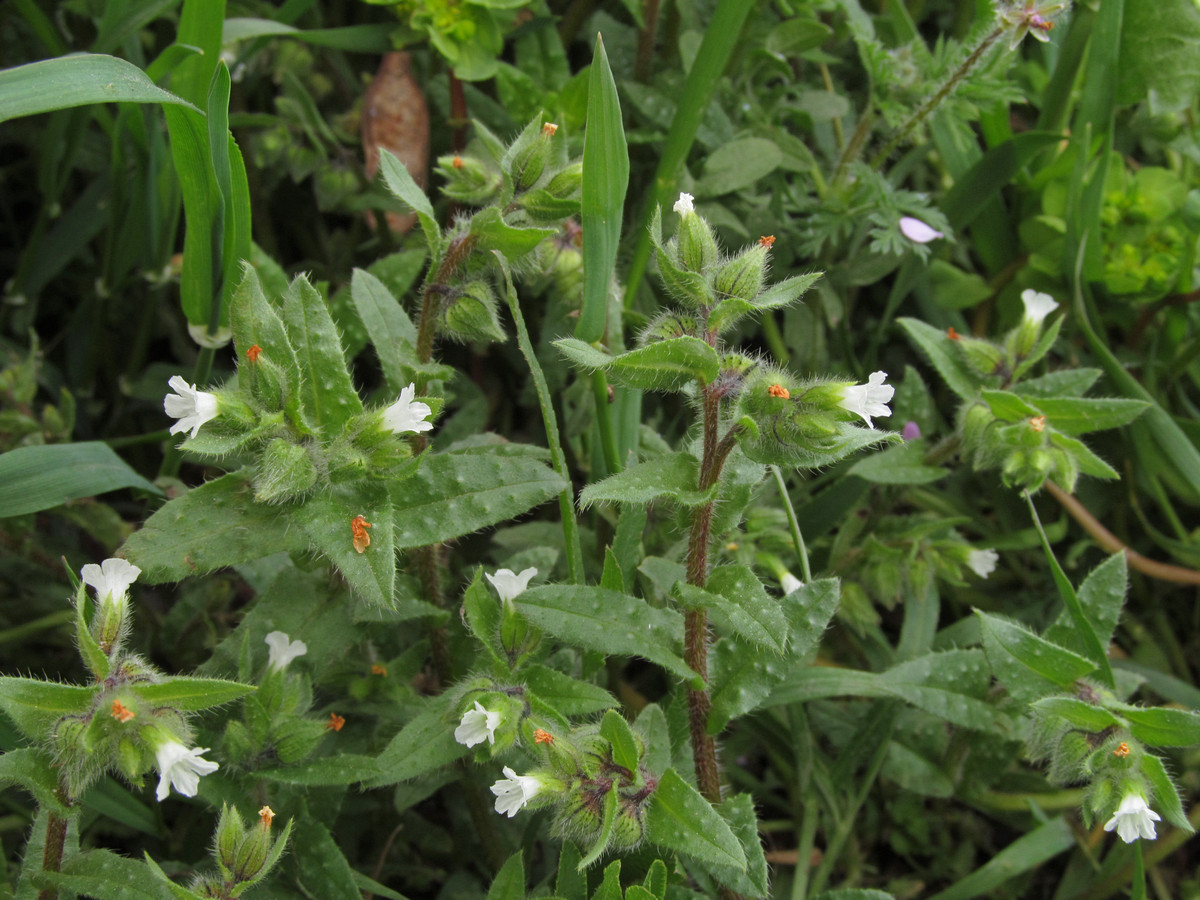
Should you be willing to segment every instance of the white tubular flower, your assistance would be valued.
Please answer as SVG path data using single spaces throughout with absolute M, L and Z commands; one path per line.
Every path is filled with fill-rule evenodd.
M 673 211 L 684 217 L 694 212 L 693 202 L 694 198 L 691 193 L 681 192 L 678 199 L 673 206 Z
M 281 631 L 274 631 L 266 635 L 264 642 L 269 646 L 268 671 L 283 670 L 293 660 L 307 653 L 307 645 L 301 640 L 291 641 L 288 635 Z
M 219 412 L 216 395 L 195 389 L 195 385 L 191 385 L 179 374 L 169 379 L 168 384 L 174 393 L 165 395 L 164 410 L 170 416 L 179 420 L 170 429 L 171 434 L 191 430 L 191 437 L 195 438 L 200 428 L 206 423 L 217 416 Z
M 799 588 L 803 587 L 803 582 L 798 578 L 789 572 L 785 572 L 780 579 L 781 588 L 786 596 Z
M 1035 326 L 1040 326 L 1047 316 L 1058 308 L 1059 304 L 1048 294 L 1028 289 L 1022 292 L 1021 298 L 1025 307 L 1025 312 L 1024 316 L 1025 322 Z
M 498 569 L 494 574 L 486 573 L 486 577 L 496 590 L 506 607 L 510 607 L 513 600 L 528 588 L 529 583 L 538 571 L 535 567 L 529 567 L 518 574 L 507 568 Z
M 1151 840 L 1157 839 L 1154 822 L 1161 820 L 1159 815 L 1150 809 L 1144 796 L 1137 791 L 1130 791 L 1124 795 L 1118 808 L 1112 817 L 1104 826 L 1105 831 L 1110 832 L 1115 829 L 1122 840 L 1126 843 L 1131 843 L 1140 838 Z
M 490 789 L 496 797 L 495 811 L 511 818 L 539 793 L 542 786 L 540 780 L 534 776 L 518 776 L 511 767 L 505 766 L 502 771 L 506 777 L 493 784 Z
M 966 564 L 978 577 L 986 579 L 995 570 L 998 560 L 998 553 L 992 549 L 977 550 L 973 549 L 968 552 Z
M 110 558 L 103 561 L 100 565 L 90 564 L 83 566 L 81 570 L 81 580 L 95 590 L 96 598 L 101 604 L 108 603 L 118 607 L 124 606 L 127 599 L 128 589 L 141 572 L 139 568 L 121 558 Z
M 492 746 L 495 742 L 495 732 L 501 721 L 503 715 L 498 711 L 487 710 L 479 701 L 475 701 L 474 708 L 465 712 L 462 717 L 460 723 L 454 731 L 454 737 L 457 742 L 469 748 L 481 743 L 485 740 Z
M 922 244 L 930 242 L 936 239 L 944 238 L 944 233 L 933 228 L 915 217 L 900 217 L 899 224 L 901 232 L 911 241 Z
M 888 374 L 880 370 L 871 374 L 867 383 L 862 385 L 849 385 L 844 388 L 842 398 L 838 405 L 842 408 L 862 417 L 870 428 L 874 428 L 872 416 L 891 416 L 891 410 L 887 405 L 894 395 L 895 387 L 883 383 Z
M 156 764 L 161 776 L 156 791 L 156 798 L 160 802 L 166 799 L 172 786 L 180 795 L 191 797 L 196 796 L 200 777 L 216 771 L 219 767 L 217 763 L 202 758 L 202 754 L 209 752 L 207 748 L 189 748 L 175 740 L 167 738 L 155 750 Z
M 433 423 L 424 421 L 431 413 L 431 409 L 427 404 L 415 400 L 415 384 L 411 383 L 402 390 L 399 399 L 383 412 L 384 426 L 396 434 L 408 432 L 418 433 L 432 430 Z

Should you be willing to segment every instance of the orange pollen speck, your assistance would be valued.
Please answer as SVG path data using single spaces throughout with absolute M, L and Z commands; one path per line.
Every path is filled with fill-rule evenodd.
M 256 363 L 258 360 L 262 352 L 262 348 L 258 345 L 254 343 L 246 352 L 246 358 L 251 363 Z
M 555 739 L 553 735 L 546 731 L 540 728 L 534 731 L 534 740 L 535 744 L 553 744 Z
M 790 399 L 790 391 L 778 384 L 772 384 L 768 389 L 768 395 L 775 398 Z
M 135 718 L 135 713 L 126 707 L 118 700 L 114 700 L 112 704 L 111 713 L 112 717 L 122 723 L 125 723 Z
M 456 169 L 461 169 L 463 166 L 463 159 L 459 156 L 455 156 L 452 161 L 452 167 Z
M 1038 13 L 1032 13 L 1027 20 L 1030 27 L 1035 28 L 1044 32 L 1049 32 L 1053 29 L 1054 25 L 1053 21 L 1046 19 Z
M 1130 748 L 1127 742 L 1120 742 L 1117 747 L 1113 751 L 1113 755 L 1121 758 L 1128 756 Z
M 544 123 L 542 130 L 542 134 L 547 137 L 552 137 L 558 129 L 558 125 L 554 123 Z
M 358 515 L 351 520 L 352 542 L 355 550 L 360 554 L 364 552 L 371 543 L 371 539 L 366 529 L 373 527 L 372 523 L 367 522 L 364 516 Z
M 1030 427 L 1036 432 L 1042 432 L 1046 425 L 1046 415 L 1040 415 L 1029 419 Z
M 774 235 L 766 235 L 759 238 L 759 244 L 763 247 L 769 249 L 772 247 L 776 239 Z
M 331 730 L 337 732 L 341 730 L 345 723 L 345 718 L 331 712 L 329 721 L 326 725 L 326 730 Z
M 373 664 L 371 667 L 371 674 L 378 676 L 386 676 L 388 673 L 386 667 L 380 664 Z
M 734 552 L 739 549 L 739 545 L 735 542 L 730 542 L 726 544 L 726 550 L 730 552 Z
M 259 811 L 260 822 L 264 828 L 269 829 L 275 816 L 274 811 L 268 806 L 264 805 Z
M 947 328 L 947 335 L 948 339 L 953 340 L 959 340 L 960 336 L 956 330 L 952 327 Z

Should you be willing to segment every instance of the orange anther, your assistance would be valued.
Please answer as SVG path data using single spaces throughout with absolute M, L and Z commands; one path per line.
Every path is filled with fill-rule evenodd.
M 1120 742 L 1117 747 L 1113 751 L 1113 755 L 1122 758 L 1128 756 L 1130 752 L 1130 748 L 1127 742 Z
M 135 718 L 135 713 L 126 707 L 118 700 L 114 700 L 111 709 L 111 713 L 112 717 L 122 723 L 125 723 Z
M 452 167 L 456 169 L 461 169 L 463 166 L 463 161 L 461 157 L 456 155 L 452 161 Z
M 246 358 L 251 363 L 256 363 L 258 360 L 262 352 L 262 347 L 254 343 L 246 352 Z
M 558 129 L 558 125 L 554 123 L 545 123 L 542 128 L 542 134 L 547 137 L 553 137 Z
M 373 527 L 372 523 L 367 522 L 364 516 L 358 515 L 353 518 L 351 522 L 352 538 L 354 549 L 360 554 L 364 552 L 371 543 L 370 536 L 366 529 Z
M 947 329 L 947 335 L 948 339 L 953 340 L 959 340 L 960 336 L 953 326 L 952 326 Z
M 260 822 L 264 828 L 269 829 L 275 816 L 274 811 L 268 806 L 264 805 L 259 811 Z
M 759 237 L 759 244 L 766 249 L 770 249 L 776 240 L 774 235 L 767 235 Z
M 1046 415 L 1040 415 L 1030 418 L 1029 421 L 1030 427 L 1036 432 L 1041 432 L 1045 429 L 1046 423 Z
M 540 728 L 535 730 L 534 735 L 534 740 L 535 744 L 553 744 L 555 739 L 553 735 L 546 731 Z
M 341 730 L 345 723 L 345 718 L 336 714 L 331 712 L 329 721 L 326 725 L 326 730 L 331 730 L 337 732 Z
M 380 664 L 373 664 L 371 667 L 371 673 L 374 675 L 387 677 L 388 671 L 386 667 Z
M 768 391 L 769 396 L 776 398 L 787 399 L 791 398 L 789 390 L 778 384 L 773 384 L 769 386 Z

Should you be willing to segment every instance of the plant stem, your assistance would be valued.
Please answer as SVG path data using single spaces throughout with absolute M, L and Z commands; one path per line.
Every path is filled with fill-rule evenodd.
M 784 479 L 778 466 L 770 465 L 770 470 L 777 485 L 787 518 L 800 564 L 802 573 L 801 578 L 806 585 L 812 582 L 812 575 L 806 546 Z
M 68 825 L 68 820 L 54 811 L 48 811 L 46 834 L 44 845 L 42 870 L 48 872 L 60 872 L 63 854 Z M 57 900 L 58 890 L 54 887 L 45 887 L 38 893 L 38 900 Z
M 426 282 L 422 291 L 422 300 L 416 351 L 418 359 L 423 364 L 431 361 L 436 329 L 437 317 L 441 308 L 441 298 L 448 288 L 446 283 L 474 248 L 477 239 L 468 234 L 462 234 L 451 240 L 436 272 Z M 428 380 L 423 376 L 418 376 L 417 390 L 419 394 L 425 387 Z
M 639 81 L 648 81 L 653 60 L 660 4 L 660 0 L 644 0 L 643 7 L 645 26 L 639 33 L 637 51 L 634 69 L 634 78 Z

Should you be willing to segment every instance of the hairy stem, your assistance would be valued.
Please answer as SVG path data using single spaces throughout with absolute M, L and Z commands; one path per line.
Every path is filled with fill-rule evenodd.
M 46 833 L 43 852 L 43 871 L 50 872 L 60 872 L 63 854 L 68 825 L 68 819 L 51 810 L 48 814 Z M 38 900 L 56 900 L 59 891 L 54 887 L 45 887 L 38 893 Z

